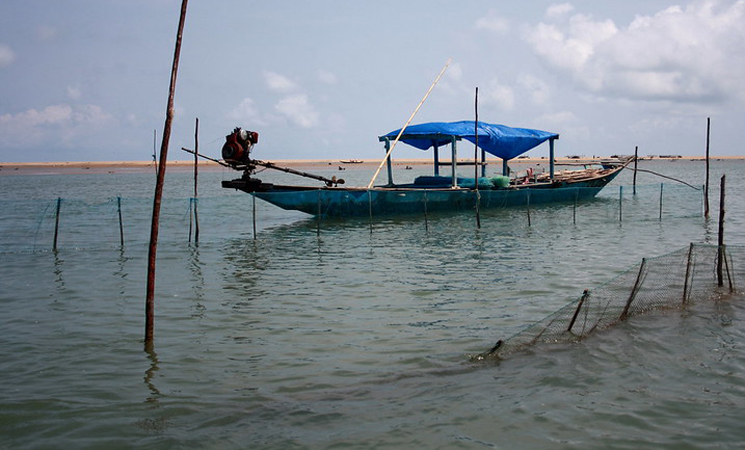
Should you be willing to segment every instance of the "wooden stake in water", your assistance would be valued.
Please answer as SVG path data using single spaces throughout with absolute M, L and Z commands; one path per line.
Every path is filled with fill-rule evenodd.
M 664 183 L 661 183 L 660 186 L 660 190 L 659 209 L 659 218 L 660 222 L 662 220 L 663 206 L 663 189 Z
M 195 230 L 195 243 L 199 243 L 199 232 L 198 209 L 198 155 L 199 148 L 198 144 L 199 122 L 199 118 L 196 118 L 195 123 L 195 143 L 194 166 L 194 193 L 195 203 L 194 208 Z
M 718 241 L 717 270 L 718 287 L 723 287 L 723 275 L 724 245 L 724 230 L 725 208 L 725 187 L 726 175 L 722 175 L 720 183 L 720 195 Z
M 623 193 L 623 186 L 619 186 L 619 221 L 622 222 L 622 211 Z
M 709 219 L 709 165 L 710 161 L 709 152 L 710 130 L 710 118 L 707 118 L 706 148 L 706 156 L 705 160 L 706 168 L 705 180 L 704 195 L 704 217 Z
M 253 235 L 253 239 L 255 240 L 257 239 L 256 224 L 256 197 L 252 195 L 252 215 Z
M 578 198 L 579 192 L 579 188 L 575 188 L 575 193 L 573 209 L 573 225 L 576 225 L 576 213 Z
M 317 236 L 320 236 L 321 213 L 321 191 L 319 190 L 316 192 L 318 193 L 317 206 Z
M 638 146 L 635 147 L 634 163 L 633 184 L 633 194 L 635 197 L 636 193 L 636 182 L 637 172 L 638 152 Z
M 197 244 L 199 240 L 198 204 L 198 139 L 199 119 L 196 117 L 195 131 L 194 170 L 194 186 L 193 209 L 194 240 Z M 191 242 L 192 230 L 192 217 L 190 214 L 189 242 Z
M 642 258 L 642 262 L 634 285 L 624 308 L 619 318 L 620 320 L 624 320 L 628 317 L 628 313 L 631 305 L 633 301 L 638 293 L 645 278 L 645 274 L 646 258 Z
M 166 169 L 167 155 L 174 111 L 174 98 L 178 68 L 183 31 L 186 14 L 188 0 L 182 0 L 182 4 L 176 40 L 171 74 L 165 124 L 160 152 L 160 165 L 158 170 L 154 198 L 150 240 L 148 256 L 148 263 L 146 301 L 145 348 L 152 348 L 154 333 L 154 300 L 155 278 L 155 267 L 159 229 L 159 220 L 163 188 L 164 177 Z
M 423 194 L 424 210 L 425 228 L 425 232 L 428 232 L 428 208 L 427 201 L 428 203 L 427 193 L 425 190 Z
M 475 208 L 476 212 L 476 219 L 477 229 L 481 229 L 480 214 L 480 202 L 478 167 L 479 169 L 478 159 L 478 87 L 475 88 L 475 119 L 474 128 L 475 136 L 474 159 L 474 179 L 476 198 Z
M 692 259 L 694 244 L 690 243 L 687 259 L 687 263 L 684 284 L 682 303 L 685 304 L 687 303 L 689 294 L 688 291 L 688 286 L 690 277 L 690 273 L 692 264 Z
M 120 236 L 120 243 L 121 247 L 124 247 L 124 241 L 123 224 L 121 208 L 121 197 L 117 197 L 117 206 L 119 222 Z
M 53 251 L 56 252 L 57 250 L 58 234 L 59 224 L 61 205 L 61 197 L 58 197 L 57 202 L 56 209 L 55 224 L 55 228 L 53 244 Z

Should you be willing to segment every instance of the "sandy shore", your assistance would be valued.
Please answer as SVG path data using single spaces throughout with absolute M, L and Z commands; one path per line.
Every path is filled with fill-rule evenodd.
M 0 162 L 0 175 L 39 173 L 106 173 L 154 171 L 156 167 L 152 161 L 92 161 L 88 162 Z M 356 163 L 343 162 L 342 160 L 273 160 L 272 162 L 280 166 L 299 167 L 339 166 L 343 167 L 366 166 L 376 166 L 380 164 L 381 159 L 360 160 Z M 640 160 L 679 161 L 703 161 L 704 157 L 681 156 L 668 158 L 654 157 L 640 157 Z M 416 159 L 393 159 L 394 165 L 432 165 L 432 160 L 428 158 Z M 168 168 L 175 170 L 191 170 L 194 164 L 193 160 L 168 161 Z M 601 159 L 560 157 L 555 160 L 557 164 L 594 162 Z M 546 163 L 548 158 L 517 158 L 509 164 L 522 163 L 529 164 Z M 200 160 L 199 165 L 200 170 L 207 170 L 222 169 L 220 165 L 213 161 Z M 714 156 L 711 160 L 745 160 L 745 156 Z M 499 159 L 489 159 L 490 164 L 502 164 Z

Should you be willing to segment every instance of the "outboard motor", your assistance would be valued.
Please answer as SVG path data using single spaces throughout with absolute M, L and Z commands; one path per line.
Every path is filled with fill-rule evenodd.
M 237 126 L 232 133 L 226 136 L 226 141 L 222 148 L 222 157 L 224 161 L 234 167 L 241 166 L 246 166 L 250 165 L 250 153 L 252 148 L 258 141 L 258 132 L 245 130 Z

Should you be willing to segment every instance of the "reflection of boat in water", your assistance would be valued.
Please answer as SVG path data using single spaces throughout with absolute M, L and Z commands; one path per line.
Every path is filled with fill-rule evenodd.
M 237 129 L 228 137 L 223 149 L 223 160 L 232 167 L 244 172 L 242 178 L 222 182 L 222 187 L 238 189 L 287 210 L 296 210 L 315 215 L 339 217 L 469 210 L 478 207 L 482 209 L 565 201 L 575 201 L 592 198 L 627 165 L 628 161 L 604 162 L 597 166 L 556 172 L 554 164 L 554 141 L 559 138 L 558 134 L 537 130 L 514 128 L 481 122 L 464 121 L 449 123 L 427 123 L 408 127 L 403 132 L 396 130 L 379 138 L 388 151 L 395 139 L 423 150 L 434 149 L 434 174 L 430 176 L 419 176 L 413 182 L 400 184 L 393 181 L 391 160 L 387 157 L 388 182 L 384 185 L 361 187 L 339 187 L 344 181 L 316 176 L 250 159 L 249 152 L 257 140 L 258 134 Z M 511 174 L 506 162 L 547 141 L 549 145 L 550 172 L 539 174 L 530 169 L 524 174 Z M 324 186 L 301 186 L 266 183 L 253 177 L 257 166 L 269 167 L 324 181 Z M 462 177 L 457 172 L 457 142 L 464 139 L 476 143 L 481 152 L 480 176 Z M 503 160 L 502 175 L 486 177 L 486 152 Z M 451 154 L 451 169 L 448 175 L 440 175 L 439 148 L 449 144 Z

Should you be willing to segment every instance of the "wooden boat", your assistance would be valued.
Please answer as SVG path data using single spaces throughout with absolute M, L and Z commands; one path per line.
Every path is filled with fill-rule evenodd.
M 537 130 L 509 127 L 481 122 L 463 121 L 447 123 L 438 122 L 415 125 L 380 136 L 378 140 L 385 144 L 388 182 L 381 185 L 362 187 L 343 187 L 343 180 L 325 178 L 251 159 L 250 150 L 258 140 L 258 134 L 237 128 L 226 139 L 222 154 L 226 164 L 244 173 L 241 178 L 221 182 L 224 188 L 238 189 L 286 210 L 298 210 L 312 215 L 328 217 L 379 216 L 395 214 L 418 214 L 437 211 L 472 211 L 477 207 L 484 209 L 557 202 L 581 201 L 596 196 L 601 189 L 614 179 L 630 161 L 604 161 L 596 167 L 585 167 L 575 170 L 555 171 L 554 142 L 559 138 L 558 134 Z M 390 152 L 397 141 L 423 150 L 434 149 L 434 172 L 432 176 L 421 176 L 409 183 L 400 184 L 393 182 Z M 538 174 L 529 169 L 525 175 L 519 176 L 510 173 L 508 161 L 547 141 L 549 145 L 550 172 Z M 253 177 L 257 166 L 269 167 L 322 181 L 324 186 L 301 186 L 272 184 Z M 464 139 L 474 143 L 481 152 L 481 162 L 474 170 L 481 170 L 481 176 L 464 177 L 458 174 L 457 144 Z M 502 174 L 486 177 L 486 152 L 503 160 Z M 448 175 L 440 175 L 439 149 L 449 144 L 451 155 L 451 169 Z

